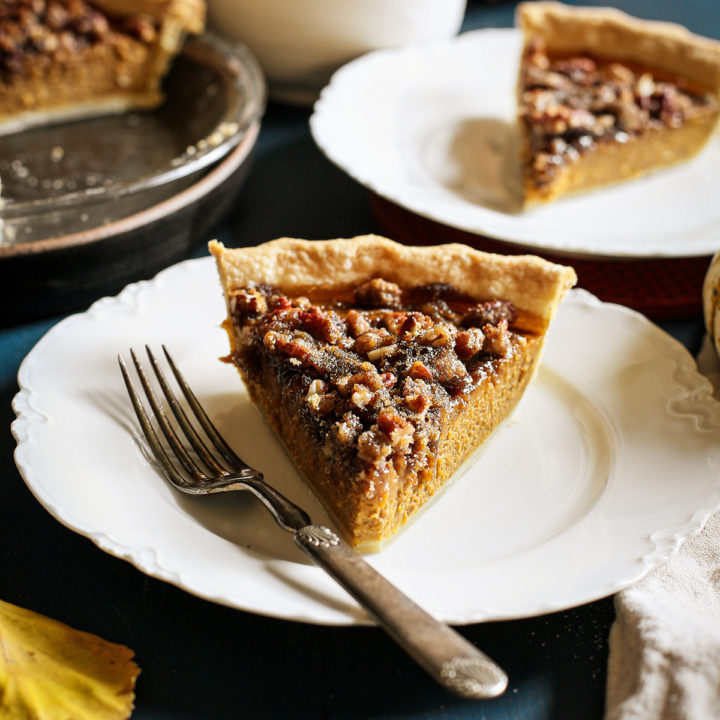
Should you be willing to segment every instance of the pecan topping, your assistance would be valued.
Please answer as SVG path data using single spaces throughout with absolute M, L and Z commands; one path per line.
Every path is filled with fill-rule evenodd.
M 487 365 L 510 355 L 525 338 L 511 328 L 518 316 L 511 303 L 494 300 L 479 302 L 442 283 L 405 289 L 378 277 L 355 289 L 354 296 L 362 301 L 364 310 L 340 300 L 317 304 L 307 297 L 288 298 L 274 288 L 262 285 L 236 291 L 230 298 L 230 308 L 238 328 L 237 341 L 248 349 L 237 353 L 238 363 L 269 351 L 272 363 L 284 383 L 297 383 L 302 391 L 298 422 L 311 422 L 328 458 L 339 455 L 360 463 L 369 474 L 365 493 L 381 492 L 388 476 L 402 474 L 408 462 L 425 463 L 439 434 L 441 420 L 454 404 L 464 402 L 463 395 L 487 377 Z
M 109 17 L 82 0 L 8 0 L 0 4 L 0 81 L 10 82 L 14 76 L 22 71 L 25 56 L 44 53 L 59 61 L 77 53 L 80 49 L 101 42 L 115 44 L 116 35 L 123 34 L 145 44 L 155 42 L 157 35 L 156 21 L 146 16 L 132 16 L 121 21 Z

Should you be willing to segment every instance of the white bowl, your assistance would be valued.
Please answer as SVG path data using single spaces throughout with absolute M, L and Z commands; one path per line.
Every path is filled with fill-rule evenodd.
M 218 33 L 247 45 L 259 61 L 267 79 L 271 98 L 303 104 L 312 103 L 338 67 L 368 51 L 452 37 L 460 30 L 467 0 L 208 0 L 210 26 Z

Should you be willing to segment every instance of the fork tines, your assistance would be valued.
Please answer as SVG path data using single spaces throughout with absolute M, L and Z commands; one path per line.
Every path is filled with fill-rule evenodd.
M 146 352 L 161 391 L 175 419 L 178 431 L 169 419 L 158 398 L 145 371 L 134 350 L 130 349 L 130 355 L 152 415 L 167 444 L 163 444 L 136 390 L 122 356 L 118 356 L 119 365 L 133 406 L 144 435 L 163 471 L 171 481 L 186 490 L 194 488 L 200 489 L 203 482 L 229 474 L 229 470 L 244 464 L 229 447 L 210 420 L 169 354 L 164 344 L 163 351 L 168 364 L 197 424 L 203 431 L 204 439 L 189 418 L 170 385 L 153 352 L 146 346 Z M 188 452 L 179 436 L 179 430 L 187 440 L 195 454 Z M 220 454 L 220 459 L 208 449 L 208 443 Z M 171 461 L 172 454 L 176 462 Z

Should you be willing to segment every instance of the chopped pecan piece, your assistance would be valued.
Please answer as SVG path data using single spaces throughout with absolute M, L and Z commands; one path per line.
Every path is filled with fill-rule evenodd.
M 502 320 L 496 325 L 487 325 L 482 328 L 485 336 L 485 342 L 482 350 L 491 354 L 503 356 L 508 352 L 510 340 L 508 329 L 508 325 L 506 320 Z
M 447 323 L 439 323 L 422 332 L 416 337 L 416 341 L 423 345 L 429 345 L 435 347 L 448 347 L 454 344 L 455 338 L 457 334 L 457 330 L 454 326 Z
M 468 376 L 468 370 L 454 352 L 444 348 L 437 356 L 433 363 L 433 375 L 442 385 L 454 390 L 458 390 L 465 385 L 465 381 Z
M 412 441 L 415 430 L 414 425 L 395 411 L 386 409 L 379 413 L 377 419 L 378 426 L 390 439 L 390 444 L 393 449 L 402 451 L 408 448 Z
M 455 349 L 459 357 L 466 360 L 472 357 L 482 351 L 485 339 L 485 334 L 478 328 L 472 327 L 466 330 L 459 331 L 456 338 Z
M 383 346 L 372 350 L 368 352 L 368 359 L 373 362 L 377 362 L 398 352 L 398 347 L 395 343 Z
M 373 328 L 356 338 L 353 347 L 354 351 L 361 355 L 367 356 L 370 352 L 382 346 L 392 344 L 393 339 L 390 333 L 384 328 Z
M 369 331 L 372 327 L 367 317 L 360 312 L 351 309 L 347 314 L 346 318 L 346 322 L 350 335 L 355 338 Z
M 402 393 L 404 401 L 409 410 L 419 417 L 423 417 L 432 404 L 430 386 L 421 379 L 414 379 L 408 376 L 403 383 Z
M 355 446 L 363 428 L 360 420 L 354 412 L 349 411 L 344 413 L 341 419 L 335 422 L 331 427 L 325 439 L 324 448 L 324 454 L 329 457 L 337 449 L 341 451 Z
M 357 288 L 355 292 L 355 300 L 360 306 L 368 308 L 395 308 L 400 306 L 401 298 L 401 291 L 398 285 L 380 278 L 374 278 Z
M 299 337 L 295 334 L 272 331 L 268 331 L 263 338 L 263 342 L 266 348 L 274 350 L 291 358 L 304 362 L 308 361 L 312 353 L 314 348 L 305 338 Z
M 243 315 L 258 315 L 266 312 L 268 308 L 267 302 L 264 295 L 256 288 L 241 290 L 234 293 L 230 300 L 230 313 L 241 323 Z
M 320 308 L 316 306 L 310 306 L 305 310 L 298 311 L 298 319 L 301 327 L 308 332 L 315 338 L 323 340 L 328 343 L 335 344 L 344 336 L 345 330 L 345 325 L 337 314 L 331 311 L 324 311 Z
M 360 462 L 369 467 L 378 468 L 382 466 L 386 459 L 392 453 L 392 448 L 388 435 L 380 430 L 378 426 L 374 426 L 360 435 L 357 442 L 358 452 L 358 458 Z
M 517 319 L 517 312 L 512 303 L 505 301 L 490 301 L 477 304 L 462 316 L 461 324 L 466 327 L 482 327 L 487 324 L 496 325 L 504 319 L 507 323 L 514 323 Z
M 324 416 L 328 414 L 333 410 L 336 400 L 336 396 L 334 392 L 330 390 L 328 384 L 324 381 L 320 379 L 315 379 L 310 384 L 306 398 L 306 402 L 309 407 L 320 416 Z
M 414 379 L 427 380 L 432 380 L 432 374 L 423 362 L 419 361 L 414 361 L 411 366 L 408 372 L 408 376 Z
M 373 402 L 374 398 L 374 394 L 370 388 L 362 384 L 358 383 L 353 386 L 353 390 L 351 396 L 351 402 L 359 408 L 364 408 Z

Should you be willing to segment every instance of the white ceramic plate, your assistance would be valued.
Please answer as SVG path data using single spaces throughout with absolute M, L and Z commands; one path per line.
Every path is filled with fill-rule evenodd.
M 435 615 L 453 623 L 528 616 L 570 607 L 608 595 L 631 583 L 668 556 L 720 505 L 720 407 L 687 350 L 636 312 L 601 303 L 584 291 L 573 291 L 564 302 L 552 328 L 541 369 L 510 421 L 500 428 L 473 466 L 371 563 Z M 187 261 L 57 324 L 36 346 L 21 365 L 13 431 L 17 441 L 16 464 L 39 501 L 61 522 L 144 571 L 208 599 L 253 612 L 321 624 L 367 623 L 367 617 L 336 584 L 305 559 L 256 501 L 245 495 L 188 498 L 173 491 L 145 458 L 117 365 L 117 354 L 132 346 L 165 343 L 224 434 L 248 462 L 322 523 L 328 520 L 247 398 L 235 369 L 217 359 L 227 352 L 227 338 L 219 326 L 225 310 L 212 259 Z
M 716 133 L 701 154 L 690 162 L 629 183 L 562 200 L 546 206 L 518 211 L 519 171 L 516 160 L 516 79 L 521 43 L 520 33 L 512 29 L 472 31 L 445 42 L 372 52 L 337 70 L 316 104 L 311 121 L 312 136 L 326 156 L 356 180 L 383 197 L 415 213 L 453 227 L 503 241 L 575 256 L 614 257 L 687 257 L 712 255 L 720 243 L 720 133 Z

